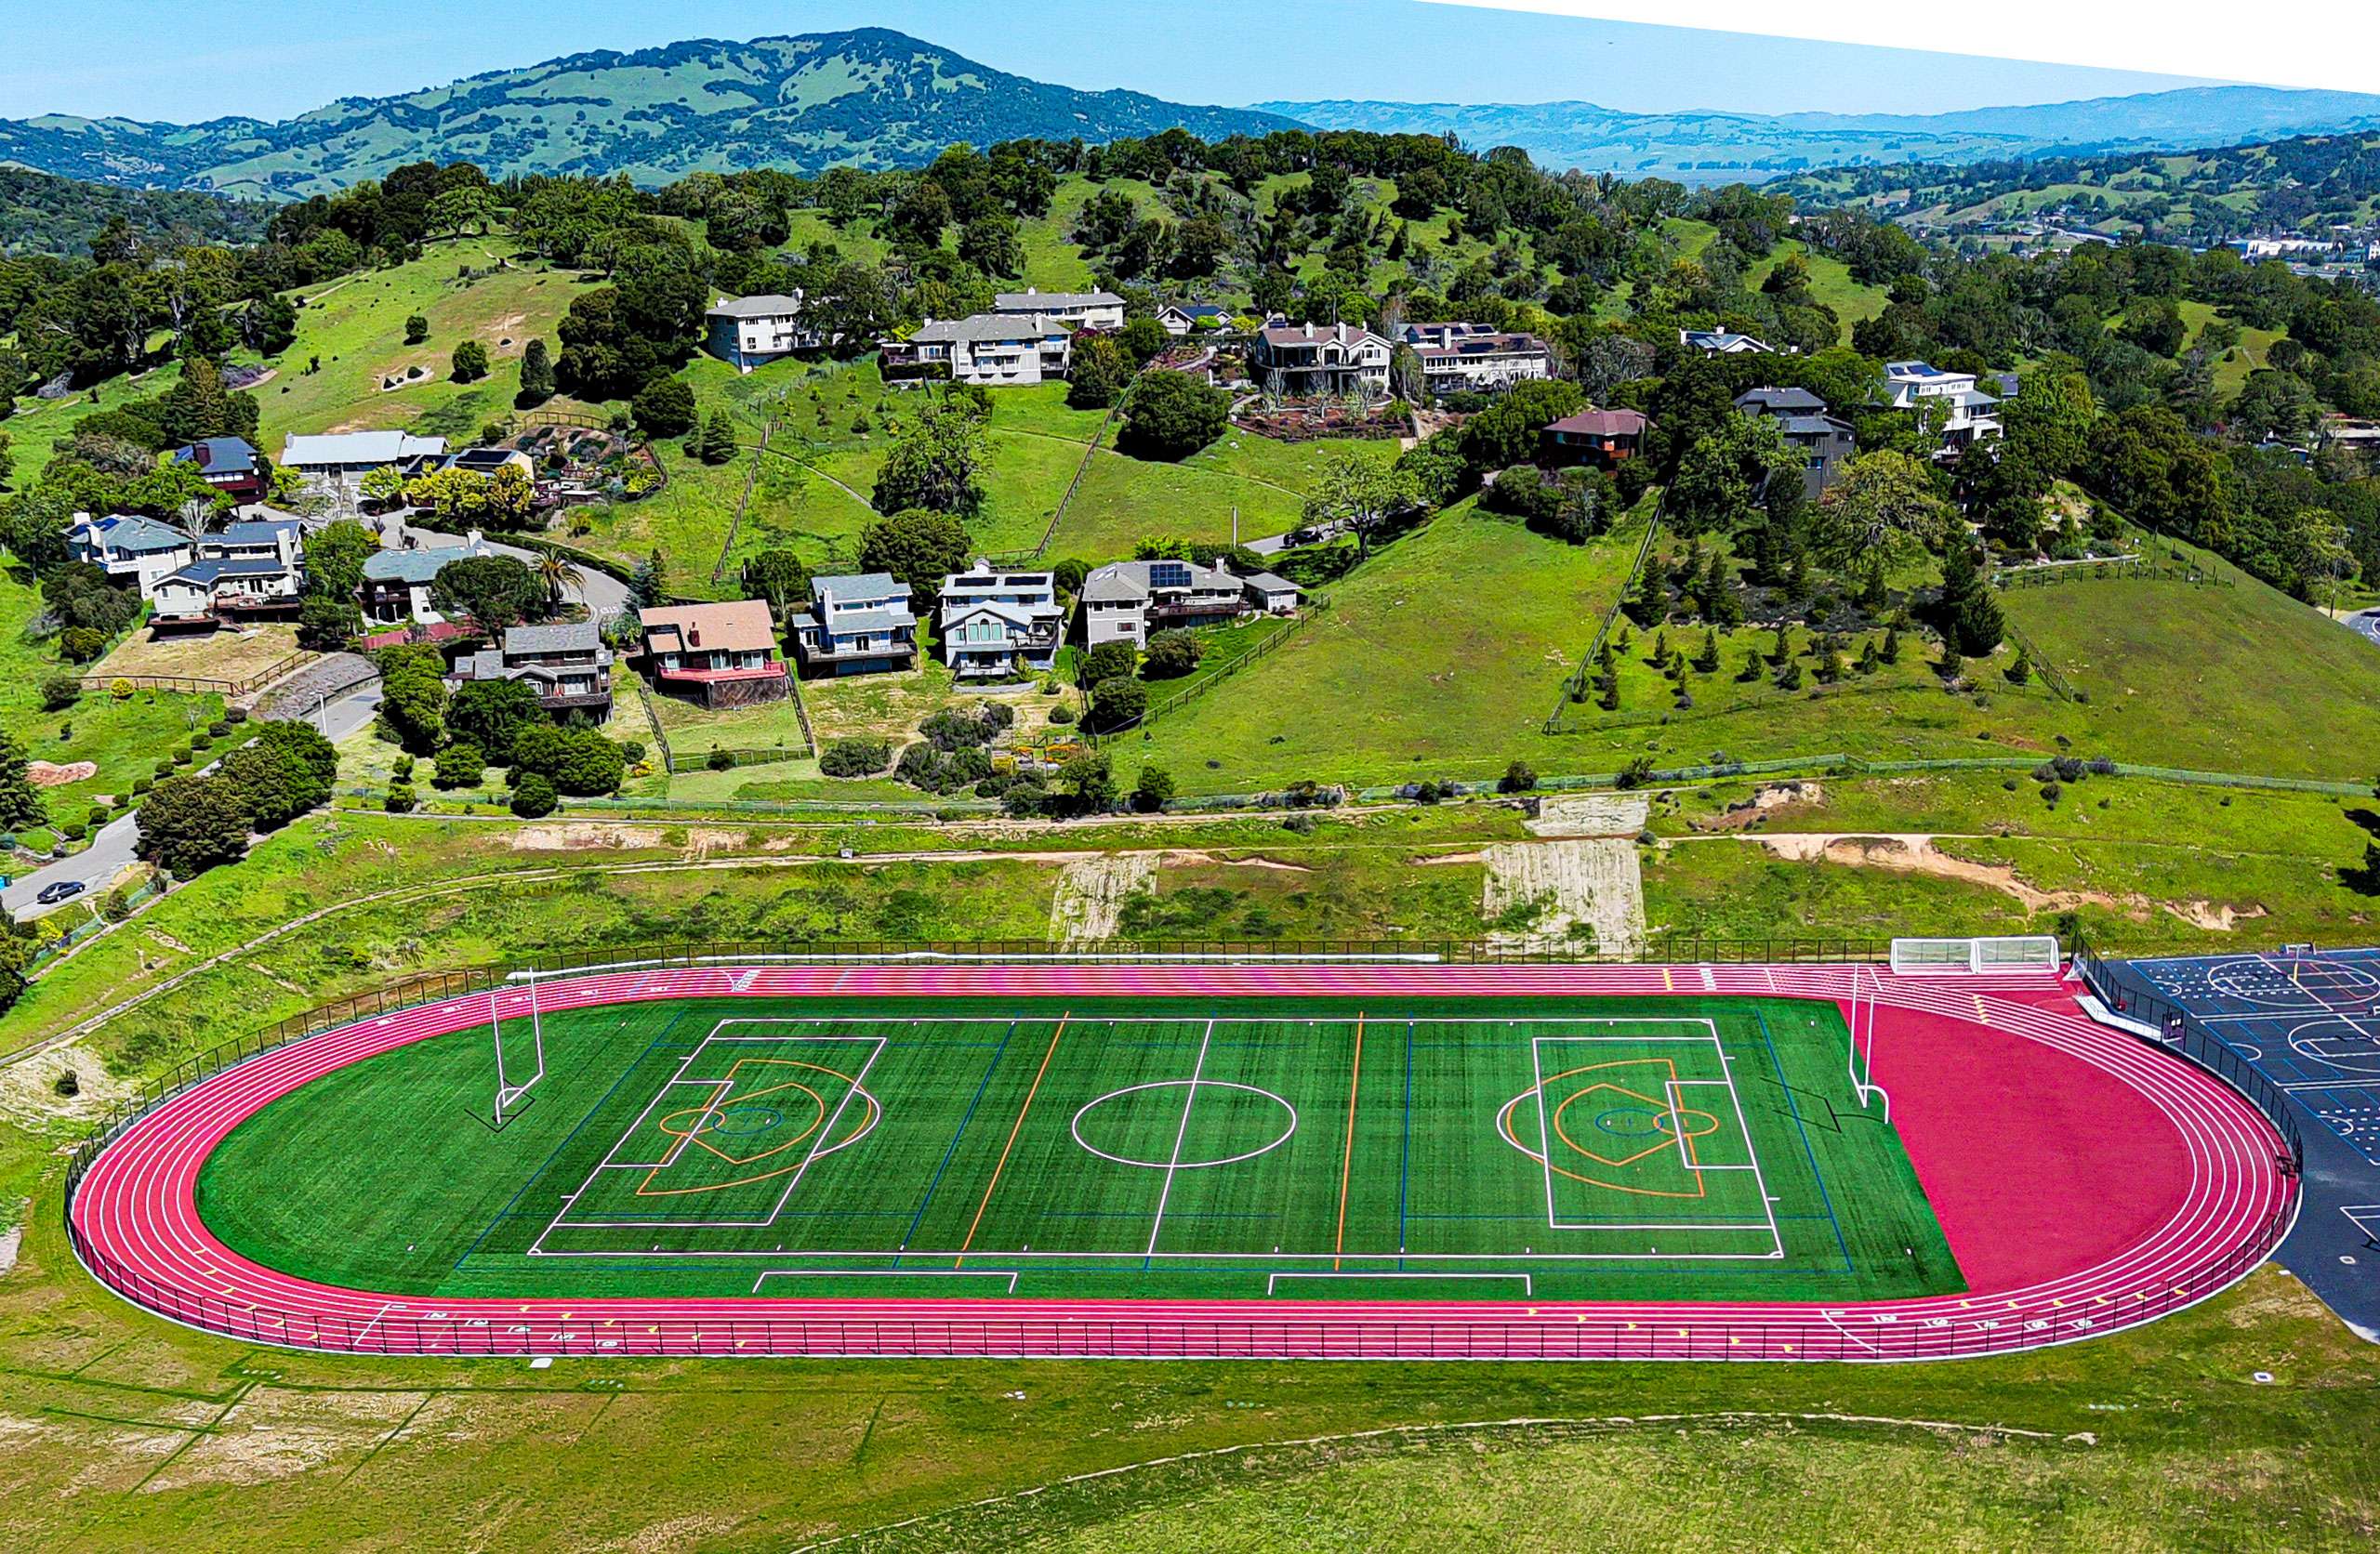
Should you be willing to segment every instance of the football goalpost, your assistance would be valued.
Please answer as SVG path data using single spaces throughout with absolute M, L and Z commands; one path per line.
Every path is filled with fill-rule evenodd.
M 1890 1096 L 1872 1077 L 1872 1060 L 1877 994 L 1882 990 L 1871 968 L 1855 966 L 1849 1008 L 1849 1046 L 1846 1066 L 1854 1095 L 1863 1112 L 1873 1099 L 1878 1102 L 1884 1122 L 1890 1124 Z
M 496 1075 L 496 1086 L 491 1131 L 501 1131 L 535 1100 L 529 1092 L 545 1077 L 546 1068 L 536 973 L 533 970 L 522 974 L 528 989 L 533 1071 L 516 1083 L 508 1073 L 499 1003 L 501 986 L 490 990 L 488 996 Z

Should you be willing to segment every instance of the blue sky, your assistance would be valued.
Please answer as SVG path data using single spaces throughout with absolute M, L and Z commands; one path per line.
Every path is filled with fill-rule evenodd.
M 74 0 L 71 5 L 14 5 L 0 61 L 0 117 L 58 112 L 184 122 L 231 113 L 284 118 L 344 95 L 388 95 L 589 48 L 634 49 L 697 36 L 743 37 L 882 25 L 937 43 L 998 69 L 1086 88 L 1122 86 L 1178 100 L 1225 103 L 1339 98 L 1479 102 L 1580 99 L 1632 112 L 1720 106 L 1739 111 L 1926 112 L 2112 95 L 2195 84 L 2181 78 L 1380 0 L 884 0 L 769 4 L 747 0 L 573 0 L 565 5 L 492 6 L 485 0 Z

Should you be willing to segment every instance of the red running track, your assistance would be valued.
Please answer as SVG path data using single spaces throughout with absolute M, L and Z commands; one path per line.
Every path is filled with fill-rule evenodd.
M 742 966 L 597 971 L 539 985 L 543 1009 L 689 997 L 886 994 L 1515 996 L 1721 993 L 1849 999 L 1855 983 L 1880 1009 L 1875 1073 L 1971 1289 L 1964 1295 L 1833 1306 L 1784 1302 L 1565 1302 L 687 1298 L 528 1299 L 395 1297 L 296 1279 L 234 1255 L 205 1228 L 194 1203 L 201 1163 L 241 1121 L 311 1079 L 394 1047 L 486 1021 L 488 994 L 448 999 L 337 1028 L 263 1053 L 178 1092 L 125 1128 L 93 1159 L 68 1204 L 73 1248 L 99 1279 L 138 1304 L 191 1325 L 259 1342 L 328 1350 L 429 1354 L 1038 1356 L 1190 1358 L 1917 1360 L 2041 1348 L 2139 1324 L 2215 1294 L 2254 1269 L 2287 1232 L 2297 1203 L 2281 1137 L 2247 1101 L 2212 1076 L 2150 1044 L 2085 1021 L 2049 973 L 1927 979 L 1852 967 L 998 966 Z M 505 1015 L 527 1013 L 524 987 L 498 994 Z

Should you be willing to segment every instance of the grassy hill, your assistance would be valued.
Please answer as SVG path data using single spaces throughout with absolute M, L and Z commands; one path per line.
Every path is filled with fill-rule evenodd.
M 2333 224 L 2364 225 L 2380 214 L 2380 179 L 2373 156 L 2380 139 L 2366 127 L 2352 132 L 2170 153 L 2162 151 L 1986 162 L 1962 165 L 1927 162 L 1875 168 L 1835 167 L 1795 177 L 1777 185 L 1806 206 L 1854 205 L 1927 231 L 2047 214 L 2066 224 L 2112 234 L 2137 231 L 2152 241 L 2203 245 L 2272 227 L 2318 236 Z
M 775 166 L 810 174 L 841 164 L 874 168 L 922 165 L 950 144 L 1030 138 L 1102 141 L 1180 125 L 1205 138 L 1295 127 L 1288 119 L 1247 110 L 1183 106 L 1127 91 L 1088 92 L 1011 75 L 900 33 L 875 28 L 738 42 L 702 38 L 629 53 L 594 50 L 392 98 L 344 99 L 280 124 L 234 117 L 192 125 L 55 115 L 0 123 L 0 158 L 65 176 L 109 182 L 297 198 L 335 191 L 418 160 L 477 162 L 494 178 L 530 173 L 626 174 L 642 183 L 661 183 L 691 172 Z

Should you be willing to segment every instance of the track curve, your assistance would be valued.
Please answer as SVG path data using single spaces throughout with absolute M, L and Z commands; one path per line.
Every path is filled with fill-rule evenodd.
M 1183 1358 L 1918 1360 L 2043 1348 L 2138 1324 L 2215 1294 L 2256 1267 L 2289 1230 L 2298 1198 L 2282 1139 L 2244 1098 L 2160 1047 L 2085 1021 L 2051 973 L 1950 978 L 1897 977 L 1866 967 L 1430 967 L 1408 965 L 755 965 L 745 963 L 595 972 L 538 984 L 542 1009 L 692 997 L 894 994 L 1578 996 L 1690 993 L 1849 999 L 1855 987 L 1884 1011 L 1992 1028 L 2060 1052 L 2127 1086 L 2175 1130 L 2189 1176 L 2154 1222 L 2081 1265 L 1963 1295 L 1828 1306 L 1786 1302 L 1364 1302 L 1234 1300 L 394 1297 L 295 1278 L 235 1255 L 204 1226 L 195 1203 L 201 1164 L 231 1129 L 273 1100 L 337 1069 L 407 1044 L 485 1022 L 490 994 L 450 998 L 351 1023 L 268 1050 L 174 1094 L 117 1132 L 72 1186 L 67 1219 L 74 1252 L 99 1280 L 135 1303 L 186 1324 L 258 1342 L 334 1351 L 422 1354 L 1041 1356 Z M 503 1014 L 528 1013 L 525 988 L 496 993 Z M 1878 1074 L 1891 1085 L 1888 1035 Z

